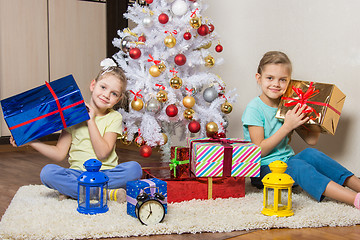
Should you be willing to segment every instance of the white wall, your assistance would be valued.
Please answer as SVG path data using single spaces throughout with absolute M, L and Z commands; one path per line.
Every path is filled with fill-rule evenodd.
M 243 112 L 248 102 L 260 93 L 254 77 L 258 63 L 264 53 L 270 50 L 279 50 L 285 52 L 293 62 L 293 79 L 306 80 L 336 84 L 347 96 L 338 127 L 335 136 L 329 135 L 322 135 L 316 148 L 324 152 L 355 173 L 355 175 L 360 176 L 360 126 L 359 122 L 360 116 L 358 99 L 360 99 L 360 18 L 359 13 L 360 1 L 356 0 L 265 0 L 205 0 L 209 7 L 203 16 L 207 16 L 214 22 L 215 30 L 221 37 L 221 44 L 225 47 L 222 56 L 225 60 L 224 64 L 214 69 L 226 83 L 228 90 L 236 87 L 239 97 L 233 111 L 229 116 L 230 124 L 228 131 L 228 137 L 243 137 L 242 126 L 239 122 Z M 296 153 L 307 146 L 297 137 L 293 137 L 293 146 Z

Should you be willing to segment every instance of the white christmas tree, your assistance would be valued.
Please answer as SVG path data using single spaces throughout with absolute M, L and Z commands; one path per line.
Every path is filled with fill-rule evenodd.
M 149 148 L 160 145 L 163 152 L 163 158 L 168 161 L 170 157 L 170 146 L 173 138 L 178 132 L 180 141 L 191 135 L 206 136 L 214 135 L 223 136 L 228 123 L 226 115 L 232 111 L 232 104 L 236 97 L 235 90 L 226 93 L 224 81 L 214 72 L 214 67 L 222 63 L 223 59 L 217 56 L 223 50 L 211 20 L 201 15 L 208 6 L 200 0 L 146 0 L 146 4 L 134 3 L 123 16 L 137 24 L 133 29 L 124 29 L 118 32 L 119 38 L 114 39 L 113 44 L 121 50 L 113 56 L 128 78 L 128 87 L 130 102 L 128 112 L 122 109 L 119 110 L 123 116 L 124 126 L 124 142 L 134 140 L 138 146 L 144 145 L 139 152 L 144 156 L 149 156 Z

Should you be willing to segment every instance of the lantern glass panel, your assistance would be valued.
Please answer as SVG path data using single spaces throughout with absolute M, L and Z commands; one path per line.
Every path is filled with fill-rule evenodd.
M 102 188 L 103 194 L 103 205 L 106 205 L 107 203 L 107 185 L 106 183 L 103 189 Z
M 90 193 L 90 199 L 89 197 L 90 203 L 90 208 L 97 208 L 101 206 L 100 203 L 101 195 L 100 197 L 101 193 L 101 188 L 96 186 L 97 187 L 89 187 Z
M 84 207 L 85 209 L 86 205 L 86 187 L 82 185 L 80 185 L 79 188 L 79 206 Z
M 279 198 L 279 208 L 281 208 L 285 209 L 288 205 L 289 204 L 288 201 L 288 190 L 286 189 L 281 189 L 280 194 L 281 192 L 281 196 L 279 196 L 280 200 Z
M 274 204 L 274 189 L 272 188 L 267 188 L 267 192 L 266 205 L 265 204 L 266 208 L 273 208 Z

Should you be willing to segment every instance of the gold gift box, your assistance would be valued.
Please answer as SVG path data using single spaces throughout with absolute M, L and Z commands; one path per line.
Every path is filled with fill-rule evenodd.
M 279 104 L 278 110 L 275 117 L 279 119 L 284 119 L 287 111 L 293 109 L 297 103 L 303 103 L 312 108 L 312 112 L 308 113 L 308 115 L 311 119 L 304 125 L 316 125 L 320 126 L 323 132 L 334 135 L 337 127 L 340 116 L 346 97 L 334 84 L 330 84 L 313 82 L 296 80 L 291 80 Z

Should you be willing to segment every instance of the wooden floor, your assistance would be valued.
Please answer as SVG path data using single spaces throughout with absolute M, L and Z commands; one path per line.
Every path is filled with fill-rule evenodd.
M 39 177 L 42 166 L 52 162 L 45 158 L 38 153 L 27 147 L 13 148 L 9 145 L 0 145 L 0 216 L 2 216 L 6 210 L 18 188 L 24 185 L 35 184 L 41 184 Z M 181 240 L 204 239 L 208 240 L 223 239 L 241 240 L 244 239 L 262 239 L 266 240 L 271 239 L 285 240 L 296 239 L 308 240 L 319 239 L 335 240 L 350 239 L 360 239 L 360 225 L 349 227 L 332 227 L 316 228 L 294 229 L 273 229 L 269 230 L 241 231 L 226 233 L 213 233 L 170 235 L 159 235 L 147 237 L 131 237 L 132 240 L 155 240 Z M 144 167 L 152 167 L 159 166 L 160 158 L 159 153 L 154 152 L 150 158 L 143 158 L 139 156 L 138 149 L 134 146 L 130 146 L 126 149 L 119 144 L 117 151 L 121 159 L 125 161 L 133 160 L 137 161 Z M 166 169 L 158 173 L 165 177 L 168 172 Z M 65 162 L 59 165 L 66 167 L 69 165 Z M 121 238 L 112 238 L 116 240 Z

